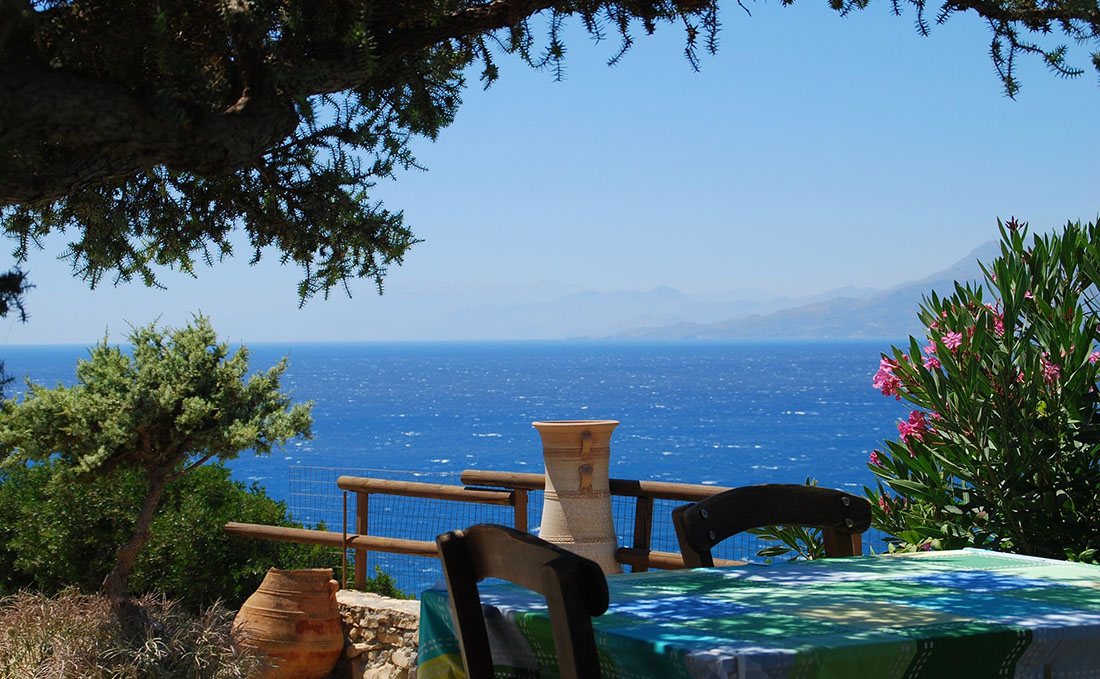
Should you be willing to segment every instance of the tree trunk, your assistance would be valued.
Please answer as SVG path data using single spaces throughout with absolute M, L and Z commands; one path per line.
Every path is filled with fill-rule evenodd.
M 113 611 L 124 629 L 137 629 L 146 622 L 143 610 L 127 596 L 127 582 L 137 556 L 152 537 L 151 526 L 152 518 L 159 503 L 165 485 L 168 470 L 162 467 L 155 467 L 148 470 L 147 491 L 135 525 L 135 532 L 128 542 L 116 551 L 116 563 L 102 583 L 102 590 L 110 599 Z

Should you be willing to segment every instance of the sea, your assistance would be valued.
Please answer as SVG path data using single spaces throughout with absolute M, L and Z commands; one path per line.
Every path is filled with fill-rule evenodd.
M 896 434 L 896 423 L 905 407 L 870 386 L 882 352 L 889 352 L 891 340 L 767 342 L 626 342 L 581 340 L 548 342 L 249 344 L 253 369 L 265 369 L 286 355 L 290 362 L 282 383 L 295 401 L 313 401 L 313 439 L 291 442 L 267 457 L 245 453 L 229 464 L 236 479 L 262 484 L 275 498 L 284 498 L 290 468 L 298 465 L 440 472 L 474 469 L 542 472 L 541 447 L 532 421 L 568 419 L 612 419 L 620 422 L 612 438 L 611 472 L 614 477 L 728 485 L 777 482 L 802 483 L 808 476 L 832 487 L 858 487 L 873 481 L 865 464 L 871 451 Z M 88 357 L 86 346 L 13 346 L 0 349 L 8 373 L 17 377 L 7 392 L 20 393 L 23 376 L 43 384 L 73 383 L 77 359 Z
M 736 486 L 772 482 L 801 483 L 812 477 L 821 485 L 859 492 L 875 480 L 866 465 L 870 452 L 897 434 L 896 423 L 905 413 L 904 403 L 882 395 L 870 385 L 880 358 L 897 340 L 670 342 L 577 340 L 536 342 L 250 344 L 252 368 L 260 370 L 287 356 L 290 362 L 281 385 L 297 401 L 313 401 L 314 428 L 311 440 L 293 440 L 266 457 L 246 452 L 228 463 L 235 479 L 263 486 L 271 496 L 294 504 L 290 489 L 295 480 L 317 469 L 378 470 L 431 481 L 467 469 L 543 472 L 540 438 L 530 423 L 542 420 L 611 419 L 620 421 L 611 439 L 611 477 Z M 7 394 L 19 393 L 23 376 L 41 384 L 73 383 L 76 361 L 88 355 L 83 346 L 0 347 L 7 373 L 17 377 Z

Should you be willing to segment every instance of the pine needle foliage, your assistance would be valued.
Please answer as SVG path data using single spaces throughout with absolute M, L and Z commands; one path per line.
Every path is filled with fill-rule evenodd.
M 413 136 L 433 139 L 454 120 L 471 67 L 487 87 L 500 76 L 503 55 L 563 78 L 568 20 L 577 20 L 594 40 L 617 39 L 607 62 L 618 63 L 640 35 L 668 26 L 684 31 L 684 55 L 692 68 L 700 68 L 699 53 L 716 51 L 720 26 L 718 0 L 413 0 L 398 2 L 375 0 L 173 0 L 155 3 L 129 0 L 7 0 L 0 2 L 0 89 L 0 222 L 19 263 L 51 233 L 65 233 L 74 274 L 90 284 L 135 280 L 154 286 L 163 267 L 191 273 L 234 253 L 229 234 L 243 228 L 252 262 L 272 255 L 304 272 L 296 290 L 301 301 L 342 288 L 352 279 L 368 279 L 381 291 L 384 276 L 417 241 L 400 210 L 388 209 L 373 195 L 376 184 L 418 167 L 408 145 Z M 1014 67 L 1019 54 L 1038 56 L 1056 74 L 1069 77 L 1082 73 L 1062 44 L 1046 44 L 1059 33 L 1073 42 L 1096 46 L 1100 12 L 1094 0 L 951 0 L 934 7 L 923 0 L 891 0 L 895 12 L 912 7 L 922 34 L 956 14 L 974 12 L 990 24 L 990 55 L 1010 97 L 1020 91 Z M 841 15 L 867 7 L 871 0 L 827 0 Z M 1100 72 L 1100 52 L 1092 53 L 1093 66 Z

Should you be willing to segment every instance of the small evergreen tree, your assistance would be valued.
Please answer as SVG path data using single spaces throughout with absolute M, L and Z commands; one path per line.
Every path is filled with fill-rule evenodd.
M 31 383 L 24 398 L 5 401 L 0 418 L 0 449 L 8 466 L 54 459 L 75 472 L 106 480 L 112 471 L 122 468 L 138 470 L 144 477 L 144 494 L 130 539 L 117 550 L 115 563 L 101 585 L 121 620 L 132 623 L 141 620 L 141 612 L 127 596 L 127 581 L 138 555 L 150 540 L 153 517 L 167 484 L 213 459 L 229 460 L 248 448 L 264 455 L 293 437 L 311 436 L 311 403 L 293 404 L 278 383 L 288 363 L 285 358 L 269 370 L 248 376 L 248 351 L 243 347 L 230 356 L 227 344 L 219 342 L 207 318 L 197 315 L 191 325 L 178 329 L 158 329 L 155 324 L 131 330 L 129 352 L 103 341 L 91 349 L 89 358 L 77 364 L 75 385 L 49 388 Z

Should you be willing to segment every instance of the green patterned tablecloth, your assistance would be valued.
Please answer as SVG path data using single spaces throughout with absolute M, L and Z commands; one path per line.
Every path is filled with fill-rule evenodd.
M 1100 678 L 1100 567 L 975 550 L 884 557 L 858 557 L 791 564 L 644 573 L 609 576 L 610 606 L 594 623 L 604 679 L 743 678 L 940 678 L 1029 677 Z M 482 585 L 497 677 L 557 677 L 556 662 L 545 605 L 535 594 L 508 584 Z M 422 594 L 418 679 L 447 679 L 464 677 L 445 589 L 435 588 Z

